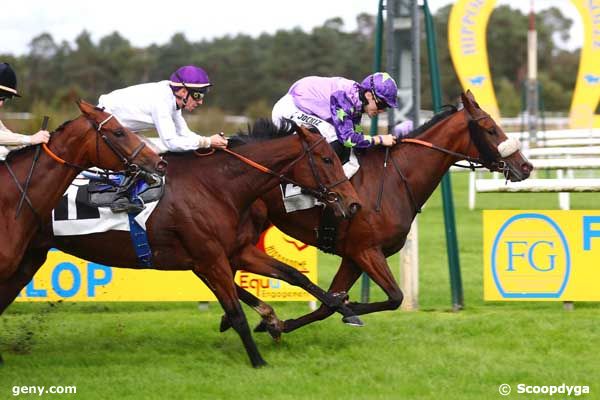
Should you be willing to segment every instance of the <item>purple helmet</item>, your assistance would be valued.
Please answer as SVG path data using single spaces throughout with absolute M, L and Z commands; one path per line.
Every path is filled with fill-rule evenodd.
M 199 67 L 189 65 L 181 67 L 170 76 L 170 85 L 175 89 L 183 87 L 195 91 L 200 91 L 205 88 L 212 86 L 206 71 Z
M 397 107 L 397 94 L 398 88 L 396 83 L 392 77 L 386 72 L 377 72 L 366 77 L 361 83 L 362 88 L 367 91 L 373 91 L 376 97 L 384 101 L 389 107 L 393 108 Z

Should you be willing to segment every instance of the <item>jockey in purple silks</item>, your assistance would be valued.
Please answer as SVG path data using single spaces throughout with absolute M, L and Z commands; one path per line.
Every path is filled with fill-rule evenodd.
M 281 98 L 275 105 L 272 111 L 272 118 L 275 124 L 279 124 L 282 118 L 287 118 L 299 123 L 314 125 L 339 154 L 340 149 L 366 148 L 378 145 L 391 146 L 395 144 L 397 138 L 393 135 L 383 135 L 371 136 L 364 133 L 360 124 L 362 116 L 365 112 L 371 118 L 387 110 L 397 106 L 397 85 L 393 78 L 386 72 L 378 72 L 368 76 L 360 83 L 340 77 L 322 77 L 312 76 L 303 78 L 293 84 L 286 95 Z M 349 156 L 349 161 L 343 165 L 346 174 L 349 178 L 358 170 L 359 164 L 353 152 Z M 405 129 L 411 130 L 412 126 Z
M 0 121 L 0 160 L 4 160 L 10 151 L 16 150 L 30 145 L 34 145 L 42 143 L 47 143 L 49 140 L 49 132 L 45 130 L 41 130 L 31 136 L 15 133 L 11 131 Z M 0 63 L 0 108 L 8 101 L 14 97 L 21 97 L 17 90 L 17 80 L 15 72 L 9 64 L 5 63 Z
M 215 134 L 209 137 L 198 135 L 190 130 L 182 115 L 182 109 L 192 112 L 195 108 L 203 103 L 204 97 L 212 85 L 206 72 L 201 68 L 192 65 L 179 68 L 171 75 L 170 80 L 141 84 L 117 90 L 99 97 L 99 106 L 115 116 L 124 127 L 136 132 L 155 128 L 159 136 L 159 142 L 152 143 L 158 153 L 170 151 L 175 152 L 181 152 L 193 150 L 200 148 L 226 148 L 227 140 L 222 134 Z M 111 207 L 113 212 L 140 212 L 143 208 L 143 204 L 129 199 L 137 193 L 123 193 Z M 132 185 L 132 191 L 136 190 L 137 185 Z

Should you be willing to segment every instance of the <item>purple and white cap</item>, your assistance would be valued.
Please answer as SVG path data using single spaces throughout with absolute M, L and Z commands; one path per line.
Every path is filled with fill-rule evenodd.
M 171 75 L 169 84 L 174 88 L 183 87 L 199 90 L 200 89 L 212 86 L 209 79 L 208 75 L 204 69 L 190 65 L 181 67 Z
M 398 88 L 394 79 L 386 72 L 376 72 L 376 73 L 369 75 L 361 82 L 361 86 L 364 90 L 373 91 L 377 97 L 384 101 L 390 108 L 397 108 L 397 96 Z

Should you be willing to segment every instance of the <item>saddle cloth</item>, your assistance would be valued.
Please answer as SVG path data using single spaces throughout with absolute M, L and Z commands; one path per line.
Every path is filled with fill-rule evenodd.
M 130 231 L 130 226 L 129 215 L 126 213 L 113 213 L 109 207 L 92 205 L 89 200 L 89 188 L 90 180 L 83 175 L 79 175 L 71 184 L 52 213 L 52 224 L 54 235 L 59 236 L 67 236 L 82 235 L 105 232 L 111 230 Z M 145 209 L 135 216 L 134 219 L 145 231 L 147 221 L 159 202 L 157 201 L 145 203 Z

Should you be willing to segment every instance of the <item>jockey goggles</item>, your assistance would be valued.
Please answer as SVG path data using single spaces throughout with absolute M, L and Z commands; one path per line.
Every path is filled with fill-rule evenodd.
M 197 101 L 203 99 L 206 93 L 208 93 L 209 89 L 208 87 L 196 89 L 189 88 L 185 87 L 188 91 L 190 97 Z
M 196 101 L 198 101 L 204 98 L 205 94 L 209 92 L 209 86 L 198 88 L 192 88 L 186 85 L 184 81 L 176 71 L 176 75 L 178 79 L 179 78 L 181 85 L 187 90 L 188 94 L 185 98 L 190 97 Z
M 384 110 L 390 107 L 389 106 L 385 101 L 384 101 L 376 95 L 373 75 L 371 75 L 370 82 L 371 87 L 370 91 L 372 95 L 378 110 Z
M 6 102 L 11 99 L 11 97 L 5 96 L 0 96 L 0 101 Z

